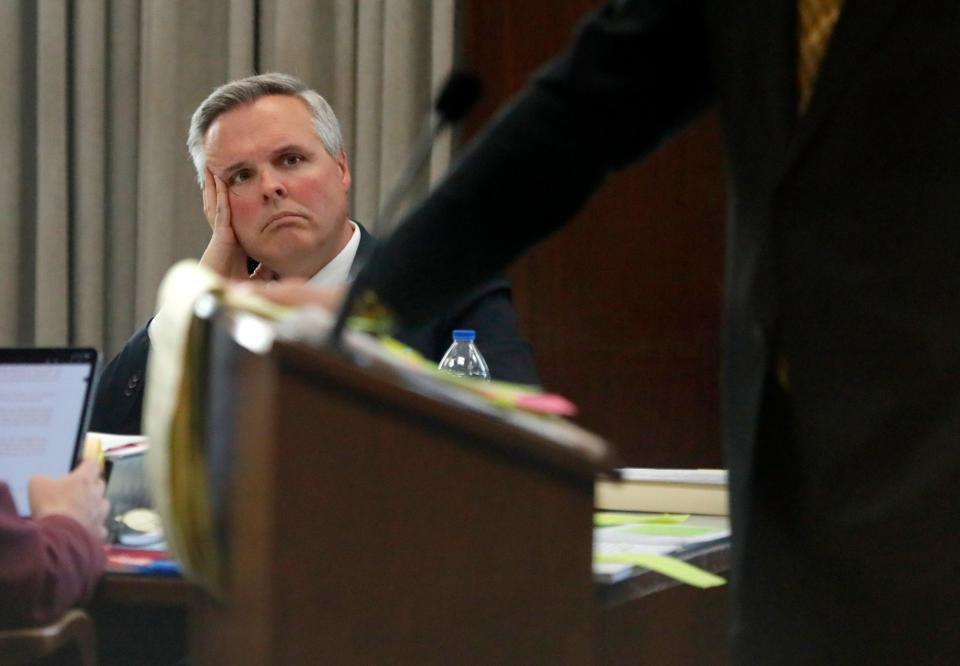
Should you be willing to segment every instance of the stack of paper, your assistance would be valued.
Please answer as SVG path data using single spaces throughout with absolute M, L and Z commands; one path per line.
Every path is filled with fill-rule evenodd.
M 99 440 L 101 446 L 105 457 L 109 459 L 117 459 L 145 453 L 148 449 L 147 438 L 144 436 L 130 435 L 122 435 L 94 432 L 90 431 L 86 437 L 93 438 Z
M 598 513 L 595 517 L 594 544 L 594 579 L 603 582 L 614 582 L 630 577 L 639 568 L 652 569 L 686 583 L 703 588 L 724 583 L 723 579 L 685 563 L 680 558 L 686 551 L 730 539 L 729 523 L 725 517 L 711 516 L 692 516 L 679 514 Z
M 723 470 L 634 468 L 619 469 L 621 479 L 617 481 L 604 479 L 598 480 L 595 486 L 595 508 L 608 511 L 675 512 L 724 516 L 728 515 L 727 472 Z
M 145 394 L 144 429 L 151 443 L 148 468 L 155 507 L 161 515 L 166 538 L 172 554 L 181 562 L 184 573 L 216 595 L 225 589 L 220 546 L 214 542 L 206 479 L 198 411 L 201 407 L 203 378 L 199 377 L 198 355 L 203 353 L 201 336 L 194 315 L 194 307 L 201 297 L 222 287 L 222 278 L 189 262 L 181 262 L 170 270 L 161 284 L 159 302 L 163 325 L 155 326 L 147 372 L 148 380 Z

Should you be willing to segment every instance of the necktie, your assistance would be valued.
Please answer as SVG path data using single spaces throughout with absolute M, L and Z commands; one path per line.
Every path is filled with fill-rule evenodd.
M 824 56 L 831 35 L 840 13 L 843 0 L 798 0 L 798 68 L 797 72 L 798 90 L 798 113 L 802 115 L 805 111 L 815 85 L 820 64 Z

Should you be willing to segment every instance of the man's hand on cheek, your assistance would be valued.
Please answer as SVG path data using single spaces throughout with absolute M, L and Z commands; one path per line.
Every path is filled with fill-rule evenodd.
M 232 224 L 228 190 L 226 184 L 208 169 L 205 175 L 205 183 L 203 191 L 203 207 L 206 218 L 212 229 L 212 236 L 204 253 L 200 260 L 200 264 L 229 279 L 246 279 L 250 277 L 247 267 L 247 253 L 240 244 Z M 272 271 L 264 269 L 264 275 L 270 273 L 273 280 Z M 254 275 L 261 273 L 259 267 Z

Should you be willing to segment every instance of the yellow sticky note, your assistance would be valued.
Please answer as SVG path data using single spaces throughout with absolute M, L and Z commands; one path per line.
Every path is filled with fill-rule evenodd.
M 688 514 L 674 514 L 644 515 L 632 513 L 620 512 L 596 512 L 594 515 L 594 525 L 598 527 L 603 527 L 630 524 L 678 524 L 686 521 L 691 516 Z
M 420 365 L 426 369 L 433 370 L 433 364 L 427 362 L 425 358 L 417 351 L 393 338 L 388 336 L 380 337 L 380 341 L 384 349 L 390 353 L 393 357 L 409 362 L 415 365 Z M 351 321 L 356 318 L 352 318 Z
M 83 459 L 92 459 L 97 461 L 102 470 L 104 465 L 105 457 L 101 440 L 98 436 L 87 434 L 85 439 Z
M 608 554 L 597 554 L 593 557 L 595 562 L 608 563 L 620 563 L 631 564 L 649 569 L 695 587 L 702 588 L 709 588 L 726 584 L 725 579 L 681 560 L 670 556 L 646 553 L 610 553 Z
M 713 529 L 695 526 L 662 524 L 645 524 L 624 528 L 624 533 L 651 536 L 673 537 L 680 538 L 693 538 L 707 535 L 714 531 Z

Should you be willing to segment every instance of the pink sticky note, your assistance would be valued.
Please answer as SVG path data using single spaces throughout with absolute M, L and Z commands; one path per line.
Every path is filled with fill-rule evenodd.
M 577 414 L 577 409 L 574 404 L 562 396 L 555 394 L 530 394 L 518 397 L 516 401 L 517 407 L 530 411 L 567 416 L 571 416 Z

